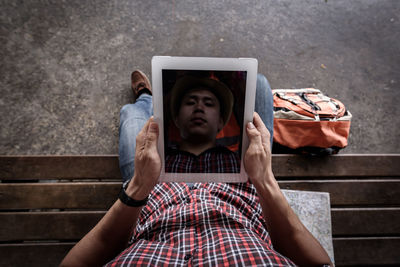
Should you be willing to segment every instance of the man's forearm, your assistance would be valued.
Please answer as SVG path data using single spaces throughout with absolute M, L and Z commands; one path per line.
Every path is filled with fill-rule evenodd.
M 62 266 L 97 266 L 105 263 L 114 257 L 125 248 L 133 230 L 136 226 L 137 221 L 142 207 L 130 207 L 117 200 L 107 213 L 95 227 L 79 242 L 74 246 L 61 263 Z M 156 184 L 160 175 L 161 167 L 161 160 L 157 150 L 157 142 L 159 134 L 159 129 L 152 116 L 146 123 L 136 138 L 135 164 L 135 172 L 133 177 L 126 188 L 126 194 L 131 198 L 137 200 L 145 199 L 149 195 Z
M 114 257 L 126 247 L 132 232 L 136 225 L 137 220 L 141 210 L 141 207 L 136 208 L 127 206 L 118 200 L 117 200 L 107 213 L 93 229 L 80 241 L 74 246 L 64 259 L 60 266 L 96 266 L 103 265 Z
M 258 194 L 260 198 L 260 202 L 267 225 L 268 230 L 270 234 L 272 242 L 276 250 L 289 258 L 299 265 L 316 265 L 331 264 L 329 257 L 326 252 L 320 244 L 305 227 L 291 208 L 281 190 L 271 171 L 269 174 L 269 179 L 264 179 L 263 184 L 255 184 Z

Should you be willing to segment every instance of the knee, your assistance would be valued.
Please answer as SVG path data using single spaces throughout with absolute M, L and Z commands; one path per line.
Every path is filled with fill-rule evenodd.
M 262 74 L 261 73 L 257 73 L 257 81 L 259 82 L 263 82 L 267 81 L 268 82 L 266 77 Z
M 271 91 L 271 88 L 269 83 L 266 77 L 262 74 L 258 73 L 257 76 L 257 90 L 267 91 Z
M 152 111 L 147 108 L 142 106 L 136 103 L 134 104 L 127 104 L 122 107 L 120 111 L 120 125 L 122 125 L 125 121 L 134 120 L 140 120 L 147 121 L 150 117 L 152 115 Z
M 120 111 L 120 120 L 124 120 L 130 117 L 130 116 L 128 115 L 133 113 L 133 104 L 127 104 L 123 106 Z
M 120 121 L 121 123 L 130 119 L 135 118 L 146 118 L 145 112 L 137 105 L 133 104 L 127 104 L 123 106 L 120 111 Z
M 257 99 L 261 101 L 266 101 L 270 102 L 272 99 L 272 92 L 271 87 L 267 79 L 264 75 L 260 74 L 257 74 L 257 78 L 256 97 L 256 102 L 257 100 Z

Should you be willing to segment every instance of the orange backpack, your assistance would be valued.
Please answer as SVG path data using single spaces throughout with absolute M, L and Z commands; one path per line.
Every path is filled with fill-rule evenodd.
M 291 153 L 332 154 L 336 153 L 341 149 L 347 146 L 347 141 L 349 134 L 352 115 L 340 101 L 329 97 L 323 94 L 320 90 L 312 88 L 307 88 L 303 89 L 278 89 L 272 90 L 274 103 L 274 153 Z

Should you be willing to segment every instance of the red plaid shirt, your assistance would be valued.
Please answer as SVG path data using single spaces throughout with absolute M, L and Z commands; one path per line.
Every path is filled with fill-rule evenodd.
M 256 265 L 265 266 L 295 266 L 292 262 L 274 250 L 262 216 L 262 212 L 254 186 L 248 182 L 232 184 L 220 183 L 196 183 L 190 186 L 185 183 L 163 183 L 156 185 L 150 196 L 147 204 L 142 210 L 129 247 L 107 265 L 109 266 L 181 266 L 185 265 L 194 266 L 252 266 Z M 186 153 L 182 153 L 178 156 L 184 161 L 183 157 L 191 157 Z M 229 165 L 225 161 L 222 165 Z
M 197 156 L 189 152 L 179 150 L 174 148 L 170 148 L 167 152 L 166 160 L 165 164 L 166 168 L 165 172 L 174 173 L 240 173 L 240 160 L 237 153 L 235 153 L 223 146 L 219 146 L 208 149 Z

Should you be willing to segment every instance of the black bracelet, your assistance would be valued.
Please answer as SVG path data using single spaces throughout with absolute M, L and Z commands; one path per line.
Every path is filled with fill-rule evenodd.
M 122 187 L 120 192 L 118 196 L 121 202 L 128 206 L 133 207 L 140 207 L 146 204 L 148 200 L 148 197 L 142 200 L 135 200 L 131 198 L 126 194 L 125 189 L 126 188 Z

